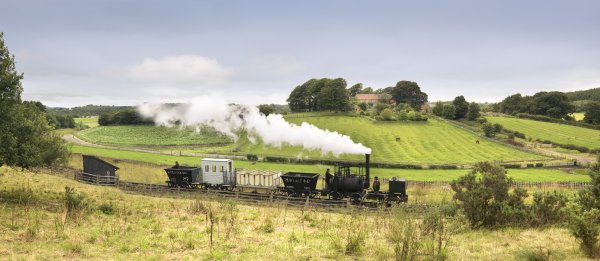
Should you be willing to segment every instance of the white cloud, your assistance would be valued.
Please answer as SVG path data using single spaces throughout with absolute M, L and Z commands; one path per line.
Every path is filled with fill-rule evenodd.
M 207 58 L 202 56 L 192 55 L 184 55 L 180 56 L 169 56 L 157 59 L 153 58 L 146 58 L 140 63 L 129 68 L 127 73 L 128 77 L 136 81 L 161 84 L 176 85 L 196 85 L 217 84 L 226 82 L 234 75 L 234 70 L 223 66 L 215 59 Z

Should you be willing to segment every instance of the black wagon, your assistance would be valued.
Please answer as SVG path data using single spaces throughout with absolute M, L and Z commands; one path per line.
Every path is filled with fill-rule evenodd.
M 316 188 L 317 183 L 319 174 L 311 173 L 293 172 L 289 172 L 281 175 L 284 185 L 284 190 L 288 195 L 293 196 L 312 196 L 317 193 Z
M 201 184 L 201 180 L 200 169 L 196 167 L 177 166 L 179 167 L 174 167 L 165 169 L 166 173 L 167 173 L 168 179 L 166 182 L 169 187 L 193 188 L 197 188 Z

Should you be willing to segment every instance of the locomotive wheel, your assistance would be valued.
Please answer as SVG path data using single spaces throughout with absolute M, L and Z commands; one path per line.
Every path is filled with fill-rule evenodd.
M 342 199 L 343 197 L 341 193 L 337 192 L 333 191 L 335 192 L 331 192 L 329 195 L 330 200 L 331 199 L 338 200 Z
M 363 196 L 359 193 L 355 193 L 351 195 L 351 199 L 352 203 L 357 205 L 361 204 L 363 200 Z
M 176 185 L 174 183 L 170 182 L 167 183 L 167 184 L 169 188 L 172 188 Z
M 314 198 L 314 194 L 310 193 L 312 192 L 308 190 L 304 190 L 302 194 L 303 197 L 307 197 Z

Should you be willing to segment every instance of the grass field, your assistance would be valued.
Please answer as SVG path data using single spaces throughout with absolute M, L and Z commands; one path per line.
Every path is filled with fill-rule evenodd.
M 99 125 L 98 122 L 98 117 L 86 117 L 84 118 L 74 118 L 75 122 L 78 123 L 80 122 L 87 126 L 91 128 L 96 127 Z
M 509 117 L 487 117 L 488 121 L 494 123 L 498 123 L 502 125 L 507 129 L 524 133 L 525 135 L 534 139 L 547 140 L 562 144 L 572 144 L 585 147 L 592 149 L 600 148 L 600 131 L 575 126 L 544 122 L 525 119 L 521 119 Z
M 76 134 L 80 139 L 93 143 L 106 145 L 125 146 L 129 145 L 164 146 L 187 145 L 203 145 L 229 143 L 232 141 L 227 137 L 211 131 L 206 131 L 196 132 L 192 130 L 165 127 L 147 126 L 101 126 L 81 131 Z
M 577 113 L 572 113 L 571 116 L 575 118 L 576 121 L 582 121 L 584 119 L 585 113 L 581 112 Z
M 236 202 L 207 198 L 202 194 L 153 197 L 130 194 L 114 188 L 86 185 L 66 178 L 40 173 L 32 173 L 0 168 L 0 182 L 3 186 L 0 192 L 0 251 L 5 258 L 17 260 L 58 259 L 131 260 L 178 260 L 182 259 L 205 260 L 395 260 L 394 249 L 401 246 L 391 240 L 414 218 L 399 210 L 368 213 L 350 210 L 336 213 L 322 212 L 309 208 L 303 210 L 291 209 L 275 204 L 268 206 L 246 206 Z M 445 220 L 449 237 L 447 241 L 447 259 L 452 260 L 519 260 L 536 252 L 551 253 L 554 260 L 584 260 L 576 241 L 565 228 L 473 230 L 464 227 L 464 219 L 452 218 Z M 427 247 L 437 242 L 424 236 L 418 239 L 423 259 L 428 252 Z M 66 200 L 65 186 L 74 188 L 76 200 Z M 72 206 L 69 212 L 67 205 Z
M 176 160 L 183 165 L 198 166 L 201 158 L 165 155 L 148 153 L 85 147 L 84 146 L 72 145 L 71 152 L 112 158 L 130 160 L 165 166 L 172 166 Z M 416 170 L 373 168 L 371 170 L 372 175 L 386 178 L 393 177 L 403 177 L 409 180 L 436 181 L 450 181 L 466 174 L 470 170 Z M 589 176 L 581 173 L 568 173 L 560 170 L 548 169 L 509 169 L 508 174 L 516 181 L 532 182 L 557 181 L 569 181 L 584 182 L 589 181 Z M 320 165 L 284 164 L 261 162 L 254 164 L 248 161 L 236 160 L 235 163 L 236 168 L 267 170 L 310 172 L 323 174 L 327 168 L 332 166 Z M 164 174 L 161 172 L 153 172 L 139 171 L 136 176 L 135 171 L 124 179 L 139 182 L 149 182 L 164 183 Z M 160 178 L 152 175 L 160 175 Z
M 425 123 L 376 123 L 364 118 L 339 115 L 317 114 L 286 115 L 288 121 L 298 124 L 305 121 L 324 129 L 332 130 L 351 136 L 353 140 L 373 149 L 373 161 L 378 162 L 425 163 L 471 163 L 488 160 L 504 161 L 545 159 L 547 157 L 518 150 L 482 139 L 473 134 L 443 122 L 432 119 Z M 93 143 L 120 146 L 138 145 L 147 146 L 187 146 L 179 149 L 186 151 L 205 153 L 234 154 L 242 155 L 253 154 L 264 156 L 275 156 L 309 158 L 334 158 L 333 155 L 324 155 L 319 151 L 310 151 L 304 150 L 300 147 L 285 146 L 279 147 L 265 146 L 260 142 L 256 144 L 250 142 L 246 137 L 242 137 L 235 143 L 225 145 L 213 146 L 208 145 L 227 143 L 229 139 L 213 132 L 195 133 L 189 130 L 182 131 L 170 128 L 149 126 L 102 126 L 78 132 L 77 136 L 82 139 Z M 345 159 L 361 160 L 363 155 L 341 155 L 340 158 Z M 190 148 L 195 145 L 204 145 L 200 147 Z M 481 144 L 475 144 L 478 139 Z

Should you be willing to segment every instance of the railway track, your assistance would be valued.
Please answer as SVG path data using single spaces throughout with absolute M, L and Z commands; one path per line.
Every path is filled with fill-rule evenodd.
M 174 195 L 192 198 L 201 197 L 213 199 L 231 199 L 245 204 L 269 206 L 277 206 L 284 205 L 294 208 L 316 208 L 328 211 L 341 211 L 351 209 L 374 211 L 384 209 L 380 203 L 373 201 L 365 201 L 360 204 L 354 204 L 349 200 L 335 200 L 316 197 L 312 198 L 308 197 L 292 197 L 275 193 L 267 194 L 221 190 L 209 190 L 181 188 L 174 188 L 163 185 L 119 181 L 116 187 L 126 192 L 135 193 L 152 196 L 165 196 Z M 402 203 L 401 207 L 411 212 L 421 213 L 433 208 L 439 207 L 439 205 Z

